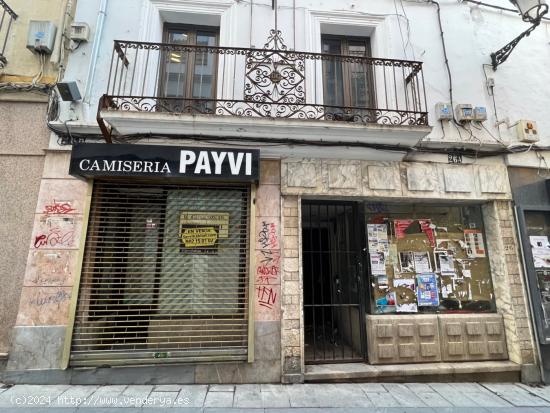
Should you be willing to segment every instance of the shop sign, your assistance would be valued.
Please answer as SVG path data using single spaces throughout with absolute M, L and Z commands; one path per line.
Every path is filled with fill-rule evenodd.
M 200 211 L 182 211 L 180 215 L 180 235 L 182 252 L 196 254 L 216 254 L 218 250 L 218 245 L 219 239 L 229 238 L 229 213 L 222 212 Z
M 259 150 L 250 149 L 202 148 L 128 144 L 78 144 L 73 147 L 70 166 L 70 174 L 74 176 L 95 177 L 168 177 L 193 179 L 226 180 L 250 182 L 259 181 Z

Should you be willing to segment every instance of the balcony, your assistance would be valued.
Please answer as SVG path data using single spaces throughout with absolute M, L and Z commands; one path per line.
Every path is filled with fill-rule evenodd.
M 107 89 L 99 104 L 98 122 L 108 142 L 112 133 L 127 135 L 148 133 L 155 134 L 217 136 L 232 138 L 254 137 L 320 139 L 346 141 L 369 141 L 388 144 L 413 145 L 429 133 L 425 88 L 421 62 L 367 57 L 359 55 L 321 54 L 288 50 L 283 43 L 279 32 L 273 31 L 263 49 L 115 41 Z
M 5 53 L 10 31 L 14 20 L 16 20 L 18 16 L 5 2 L 6 1 L 0 0 L 0 13 L 2 13 L 0 20 L 0 69 L 4 68 L 8 62 Z

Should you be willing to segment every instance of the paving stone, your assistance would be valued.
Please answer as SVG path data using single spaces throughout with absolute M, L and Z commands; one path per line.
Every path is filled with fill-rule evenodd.
M 437 393 L 454 406 L 463 407 L 480 407 L 476 402 L 469 397 L 463 393 L 459 392 L 452 384 L 444 383 L 429 383 L 430 387 Z
M 125 407 L 141 407 L 146 401 L 149 395 L 153 390 L 154 386 L 150 385 L 130 385 L 122 392 L 120 396 L 122 399 L 122 405 Z
M 235 386 L 233 385 L 211 385 L 208 387 L 208 391 L 211 392 L 231 392 L 235 391 Z
M 147 403 L 142 406 L 144 408 L 163 408 L 172 407 L 185 408 L 186 406 L 184 397 L 180 397 L 179 394 L 181 392 L 162 392 L 152 391 L 148 397 Z
M 363 391 L 367 393 L 371 392 L 382 393 L 387 391 L 382 384 L 376 383 L 360 383 L 359 385 Z
M 289 395 L 287 391 L 287 385 L 263 384 L 261 386 L 261 392 L 263 407 L 266 408 L 281 408 L 290 407 L 290 400 Z
M 203 407 L 208 389 L 208 385 L 185 385 L 181 387 L 178 398 L 180 399 L 184 399 L 185 404 L 181 407 Z
M 109 385 L 107 386 L 101 386 L 82 403 L 79 407 L 91 407 L 95 408 L 106 407 L 117 407 L 118 403 L 122 403 L 121 395 L 128 386 L 126 385 Z
M 234 396 L 234 392 L 220 391 L 214 391 L 216 392 L 209 391 L 206 396 L 205 402 L 204 403 L 204 407 L 212 407 L 231 408 L 233 405 Z
M 421 391 L 416 393 L 416 395 L 426 406 L 433 407 L 451 407 L 453 406 L 449 401 L 445 399 L 440 395 L 432 390 L 433 391 Z
M 302 385 L 295 385 L 287 386 L 287 392 L 289 396 L 290 402 L 290 407 L 320 407 L 319 401 L 317 398 L 317 396 L 313 390 L 312 384 L 304 384 Z
M 261 385 L 240 385 L 236 387 L 234 401 L 233 406 L 236 408 L 263 408 L 263 404 L 261 390 Z
M 264 413 L 264 410 L 260 408 L 205 408 L 203 413 Z M 181 413 L 187 413 L 187 410 L 186 410 Z
M 390 393 L 386 392 L 368 392 L 367 395 L 369 399 L 375 407 L 401 407 L 399 401 L 394 398 Z
M 359 386 L 355 384 L 313 384 L 305 391 L 312 391 L 315 395 L 321 408 L 338 407 L 344 408 L 351 407 L 373 407 L 373 404 Z
M 433 390 L 428 384 L 424 383 L 405 383 L 404 385 L 410 390 L 414 392 L 414 393 L 425 392 L 433 392 Z
M 100 386 L 98 385 L 72 385 L 65 391 L 56 398 L 56 401 L 51 404 L 51 407 L 77 407 L 86 401 Z
M 501 398 L 518 407 L 541 407 L 550 406 L 549 402 L 541 398 L 519 386 L 512 384 L 490 383 L 484 383 L 483 386 Z
M 523 384 L 515 384 L 519 387 L 523 389 L 529 393 L 534 394 L 539 397 L 545 400 L 550 402 L 550 387 L 540 387 L 530 386 Z
M 178 392 L 181 390 L 182 386 L 183 385 L 155 385 L 153 391 L 158 392 Z
M 400 406 L 407 407 L 429 407 L 411 391 L 407 387 L 402 384 L 392 383 L 382 385 L 398 402 Z
M 3 392 L 0 396 L 0 408 L 11 407 L 36 407 L 49 406 L 56 398 L 70 387 L 69 385 L 52 385 L 48 386 L 38 385 L 16 385 Z

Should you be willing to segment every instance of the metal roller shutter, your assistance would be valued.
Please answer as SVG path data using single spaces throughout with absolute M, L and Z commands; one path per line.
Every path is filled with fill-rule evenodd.
M 248 336 L 248 288 L 250 205 L 250 188 L 246 186 L 205 186 L 201 187 L 110 182 L 95 182 L 94 187 L 73 332 L 70 361 L 71 366 L 132 365 L 179 362 L 247 360 Z

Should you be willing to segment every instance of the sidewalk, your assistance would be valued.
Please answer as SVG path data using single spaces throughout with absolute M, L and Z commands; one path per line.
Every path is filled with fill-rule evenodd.
M 315 413 L 419 412 L 545 412 L 550 413 L 550 387 L 531 387 L 521 384 L 425 383 L 402 384 L 350 383 L 344 384 L 257 385 L 115 385 L 108 386 L 56 385 L 47 386 L 31 385 L 18 385 L 8 388 L 0 388 L 0 412 L 81 412 L 85 413 L 130 412 L 156 412 L 167 409 L 185 412 L 203 412 L 296 413 L 300 412 Z

